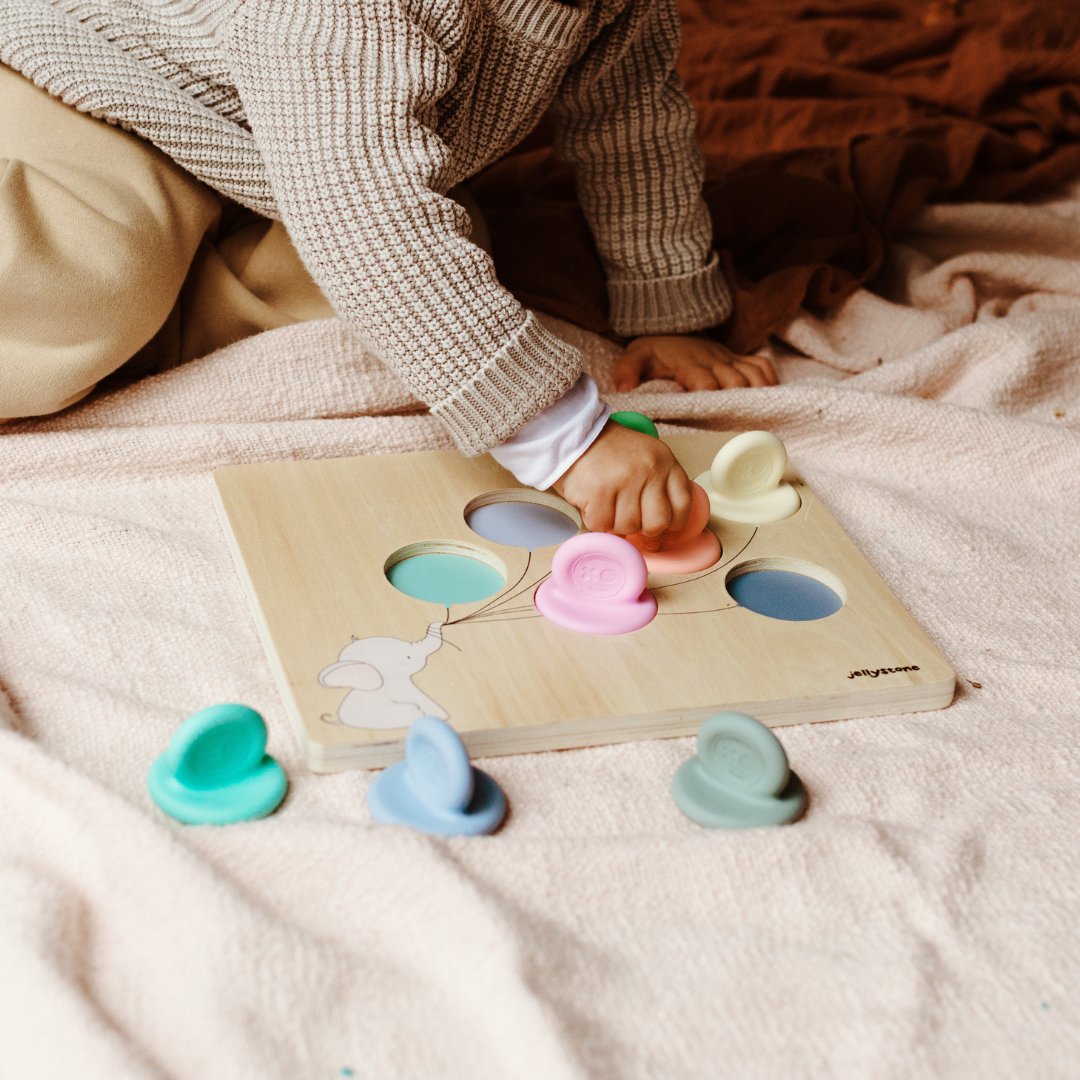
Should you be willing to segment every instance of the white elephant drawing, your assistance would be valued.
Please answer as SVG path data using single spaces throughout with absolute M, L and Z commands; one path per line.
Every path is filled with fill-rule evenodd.
M 442 623 L 436 622 L 429 625 L 425 638 L 412 642 L 390 637 L 372 637 L 355 640 L 340 651 L 338 661 L 324 668 L 318 676 L 319 683 L 327 688 L 347 687 L 351 690 L 338 707 L 338 721 L 349 726 L 371 729 L 406 728 L 423 715 L 445 720 L 449 715 L 440 705 L 425 694 L 412 681 L 412 676 L 424 668 L 428 657 L 442 646 Z

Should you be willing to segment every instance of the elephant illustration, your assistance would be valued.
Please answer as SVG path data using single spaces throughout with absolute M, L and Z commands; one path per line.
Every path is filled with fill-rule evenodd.
M 436 622 L 429 625 L 425 638 L 412 642 L 390 637 L 372 637 L 355 640 L 340 651 L 338 661 L 324 668 L 318 676 L 319 684 L 329 688 L 346 687 L 351 690 L 338 707 L 338 720 L 348 726 L 371 729 L 404 728 L 423 715 L 445 720 L 449 714 L 413 683 L 412 676 L 424 668 L 428 657 L 442 646 L 442 623 Z

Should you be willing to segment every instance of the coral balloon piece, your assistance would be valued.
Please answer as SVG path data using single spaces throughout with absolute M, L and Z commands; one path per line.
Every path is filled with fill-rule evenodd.
M 666 534 L 662 538 L 660 550 L 655 552 L 644 550 L 645 538 L 639 533 L 627 537 L 628 541 L 641 551 L 648 571 L 661 574 L 687 574 L 703 570 L 715 564 L 720 558 L 722 549 L 719 539 L 707 526 L 711 515 L 711 507 L 708 493 L 695 482 L 692 486 L 692 505 L 690 518 L 687 525 L 681 530 Z
M 552 561 L 552 574 L 536 591 L 534 602 L 539 612 L 556 625 L 579 632 L 596 635 L 622 634 L 640 629 L 654 618 L 657 608 L 656 600 L 646 588 L 648 571 L 641 553 L 624 538 L 604 533 L 584 533 L 571 538 L 560 546 Z

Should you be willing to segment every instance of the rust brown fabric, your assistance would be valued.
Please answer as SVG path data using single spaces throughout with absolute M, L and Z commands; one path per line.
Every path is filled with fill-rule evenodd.
M 736 351 L 753 350 L 803 304 L 817 311 L 833 306 L 878 273 L 885 244 L 929 201 L 1002 201 L 1035 194 L 1080 174 L 1080 4 L 1066 0 L 680 0 L 685 35 L 680 70 L 699 113 L 699 138 L 708 163 L 705 195 L 713 215 L 715 239 L 736 294 L 736 311 L 722 333 Z M 520 147 L 467 185 L 488 217 L 499 277 L 523 302 L 600 332 L 607 331 L 605 280 L 574 194 L 573 174 L 550 150 L 550 130 L 543 124 Z

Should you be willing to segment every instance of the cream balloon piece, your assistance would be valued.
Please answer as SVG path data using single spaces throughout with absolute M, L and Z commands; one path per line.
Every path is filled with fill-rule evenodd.
M 699 475 L 695 480 L 708 493 L 713 515 L 734 522 L 753 524 L 762 524 L 782 520 L 795 514 L 801 505 L 800 496 L 793 486 L 782 479 L 788 461 L 784 443 L 777 436 L 765 431 L 751 431 L 740 434 L 725 444 L 715 456 L 710 470 Z

